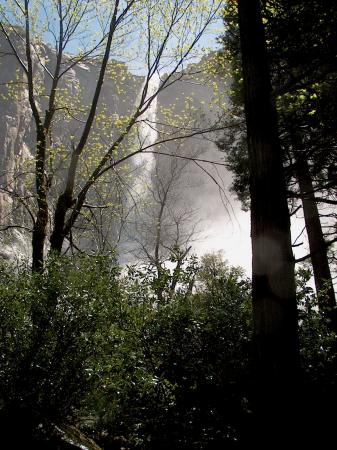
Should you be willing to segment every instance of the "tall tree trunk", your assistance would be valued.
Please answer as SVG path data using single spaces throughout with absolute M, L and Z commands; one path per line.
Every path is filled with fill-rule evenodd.
M 298 365 L 297 309 L 295 292 L 294 269 L 294 260 L 291 246 L 290 223 L 283 170 L 281 150 L 278 138 L 276 111 L 271 99 L 271 87 L 261 14 L 258 0 L 238 0 L 245 95 L 245 105 L 250 169 L 251 225 L 253 258 L 252 263 L 253 291 L 253 305 L 256 345 L 259 361 L 267 371 L 279 371 L 293 375 Z
M 259 0 L 238 0 L 238 5 L 245 101 L 250 177 L 252 259 L 252 291 L 254 330 L 254 339 L 257 369 L 257 398 L 261 416 L 258 423 L 263 426 L 264 442 L 272 447 L 274 442 L 273 433 L 279 435 L 291 430 L 280 430 L 281 419 L 288 418 L 286 428 L 292 424 L 289 415 L 294 408 L 288 404 L 295 389 L 299 365 L 298 334 L 298 326 L 294 270 L 294 261 L 291 244 L 290 224 L 281 151 L 278 135 L 276 110 L 271 100 L 271 86 L 264 33 Z
M 47 187 L 45 167 L 46 161 L 47 131 L 42 122 L 38 106 L 35 98 L 33 61 L 32 54 L 31 38 L 30 9 L 29 0 L 25 0 L 22 11 L 24 11 L 25 19 L 25 50 L 27 62 L 27 67 L 23 65 L 24 71 L 27 77 L 28 87 L 28 97 L 36 128 L 36 136 L 35 175 L 35 180 L 37 200 L 37 212 L 33 229 L 32 242 L 32 271 L 39 271 L 43 269 L 44 255 L 44 247 L 47 234 L 48 218 L 49 218 L 48 211 Z
M 298 158 L 296 162 L 296 172 L 302 201 L 305 223 L 308 238 L 315 283 L 320 309 L 324 310 L 330 313 L 332 309 L 336 307 L 336 302 L 327 253 L 327 249 L 323 234 L 318 210 L 314 194 L 314 189 L 307 159 L 305 158 Z
M 36 181 L 37 203 L 38 208 L 34 225 L 32 237 L 32 271 L 39 271 L 43 269 L 44 257 L 44 247 L 46 239 L 49 215 L 48 212 L 47 187 L 45 169 L 46 137 L 42 126 L 38 125 L 37 133 L 36 170 L 35 171 Z
M 56 207 L 54 217 L 54 225 L 52 233 L 50 239 L 50 247 L 52 252 L 57 255 L 61 254 L 63 243 L 65 238 L 64 229 L 66 214 L 68 210 L 71 206 L 71 197 L 67 196 L 64 193 L 59 196 Z

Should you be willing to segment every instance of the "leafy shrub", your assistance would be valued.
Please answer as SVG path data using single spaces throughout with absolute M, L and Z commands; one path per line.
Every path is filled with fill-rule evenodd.
M 312 275 L 310 268 L 303 266 L 297 272 L 297 292 L 299 307 L 299 323 L 300 351 L 303 369 L 306 381 L 310 383 L 318 383 L 322 385 L 327 385 L 332 383 L 335 377 L 337 344 L 336 334 L 331 327 L 328 318 L 319 309 L 318 300 L 313 289 L 308 283 Z
M 150 449 L 159 448 L 191 449 L 196 448 L 218 448 L 220 442 L 235 447 L 240 427 L 249 415 L 246 388 L 249 375 L 249 360 L 251 329 L 250 312 L 250 284 L 239 269 L 229 268 L 219 255 L 205 257 L 198 268 L 194 259 L 188 262 L 181 271 L 178 287 L 174 293 L 160 292 L 166 303 L 157 303 L 152 268 L 131 268 L 125 280 L 124 294 L 133 307 L 129 311 L 130 317 L 124 321 L 124 334 L 113 358 L 112 370 L 106 373 L 105 389 L 99 391 L 95 400 L 100 406 L 97 428 L 101 431 L 101 441 L 109 448 L 107 443 L 112 436 L 124 436 L 132 448 Z M 195 282 L 192 291 L 189 283 L 194 276 Z
M 113 325 L 118 307 L 119 292 L 117 278 L 119 273 L 114 263 L 107 264 L 106 259 L 80 256 L 73 259 L 66 258 L 50 260 L 44 274 L 32 274 L 26 267 L 19 267 L 15 270 L 8 266 L 2 266 L 0 272 L 0 354 L 1 362 L 0 377 L 2 413 L 10 420 L 12 410 L 16 419 L 20 410 L 24 416 L 23 422 L 33 418 L 38 423 L 44 420 L 66 421 L 80 404 L 97 381 L 94 369 L 97 362 L 101 359 L 104 348 L 100 343 L 113 339 Z
M 50 260 L 43 274 L 32 274 L 26 267 L 1 266 L 0 271 L 0 414 L 3 427 L 13 433 L 19 427 L 26 443 L 28 432 L 43 431 L 48 434 L 48 423 L 72 422 L 91 433 L 106 450 L 122 448 L 148 450 L 173 448 L 179 450 L 231 448 L 242 448 L 254 422 L 254 409 L 251 402 L 254 388 L 251 365 L 251 286 L 241 269 L 228 266 L 219 254 L 210 254 L 198 260 L 194 257 L 186 261 L 174 275 L 167 269 L 162 270 L 162 281 L 153 266 L 134 266 L 121 270 L 111 258 L 82 256 Z M 319 311 L 313 291 L 307 284 L 311 274 L 305 269 L 300 269 L 297 283 L 300 308 L 300 349 L 304 373 L 302 422 L 313 420 L 315 408 L 326 421 L 327 415 L 322 413 L 329 397 L 334 400 L 336 367 L 336 337 Z M 172 290 L 172 276 L 178 277 Z

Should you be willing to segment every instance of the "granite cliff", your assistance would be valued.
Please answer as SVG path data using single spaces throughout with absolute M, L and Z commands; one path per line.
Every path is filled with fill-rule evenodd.
M 0 49 L 2 56 L 0 63 L 0 127 L 0 188 L 1 257 L 10 258 L 14 255 L 29 256 L 31 219 L 34 207 L 34 188 L 33 167 L 35 147 L 35 126 L 32 119 L 24 76 L 5 39 L 0 34 Z M 186 76 L 177 75 L 174 83 L 160 92 L 144 119 L 148 121 L 146 127 L 141 128 L 137 134 L 151 143 L 169 136 L 179 135 L 178 130 L 179 116 L 184 115 L 186 127 L 184 133 L 193 134 L 193 130 L 208 129 L 216 124 L 221 109 L 218 96 L 219 81 L 202 72 L 202 62 L 186 70 Z M 197 164 L 178 158 L 178 166 L 184 163 L 183 182 L 172 197 L 175 210 L 188 209 L 195 212 L 194 219 L 203 223 L 200 228 L 207 227 L 227 214 L 219 195 L 219 185 L 225 181 L 228 185 L 228 175 L 224 168 L 219 166 L 213 167 L 208 163 Z M 98 74 L 98 66 L 93 60 L 76 66 L 67 72 L 60 87 L 66 93 L 67 103 L 64 107 L 79 109 L 79 113 L 61 117 L 54 123 L 51 146 L 59 153 L 70 151 L 66 146 L 70 136 L 75 138 L 80 133 L 86 108 L 90 104 Z M 98 108 L 107 117 L 122 117 L 127 115 L 134 106 L 144 82 L 144 77 L 133 75 L 125 64 L 115 61 L 114 76 L 106 76 Z M 179 142 L 174 140 L 152 149 L 158 152 L 186 157 L 196 157 L 212 161 L 220 161 L 221 157 L 213 141 L 216 137 L 214 133 L 203 136 L 198 133 Z M 131 182 L 132 188 L 137 193 L 137 176 L 151 184 L 159 176 L 165 179 L 172 169 L 172 158 L 163 154 L 155 155 L 150 153 L 130 159 L 128 170 L 135 173 Z M 96 224 L 100 221 L 105 241 L 118 242 L 122 253 L 136 248 L 132 241 L 136 233 L 134 225 L 135 218 L 131 219 L 127 232 L 121 232 L 120 225 L 123 220 L 110 218 L 115 215 L 112 207 L 107 211 L 94 211 Z M 115 205 L 116 217 L 128 202 L 126 192 L 121 193 L 121 185 L 110 175 L 109 205 Z M 100 247 L 92 227 L 88 232 L 79 235 L 78 242 L 83 246 L 94 249 Z M 51 79 L 36 60 L 34 78 L 48 91 Z M 62 187 L 62 177 L 51 177 L 50 195 L 55 197 Z M 43 51 L 46 61 L 52 65 L 54 57 L 52 49 L 45 44 Z M 62 157 L 56 156 L 57 170 L 62 176 Z M 88 227 L 88 219 L 81 217 L 78 229 Z M 166 74 L 162 74 L 152 81 L 159 86 Z M 101 201 L 99 193 L 93 192 L 90 197 L 97 202 Z M 47 100 L 41 95 L 40 106 L 42 111 Z M 100 128 L 97 124 L 94 130 L 95 136 L 100 136 Z M 140 197 L 135 195 L 134 202 L 140 202 Z M 105 134 L 101 133 L 101 140 L 104 145 Z M 168 110 L 171 125 L 167 125 Z M 192 226 L 190 221 L 186 226 Z M 214 181 L 216 177 L 218 186 Z

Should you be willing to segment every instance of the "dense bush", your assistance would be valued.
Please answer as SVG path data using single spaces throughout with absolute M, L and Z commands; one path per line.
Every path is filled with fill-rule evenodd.
M 313 290 L 308 284 L 312 276 L 310 268 L 303 266 L 297 271 L 297 291 L 299 310 L 300 352 L 305 381 L 318 384 L 328 386 L 334 383 L 336 372 L 336 357 L 337 353 L 336 340 L 336 335 L 330 326 L 329 320 L 323 313 L 319 311 L 319 302 Z M 320 295 L 324 295 L 323 291 Z
M 32 428 L 44 421 L 67 421 L 80 405 L 88 391 L 93 388 L 97 380 L 93 375 L 93 367 L 102 357 L 103 347 L 100 343 L 113 339 L 113 328 L 119 295 L 117 279 L 118 273 L 116 266 L 100 258 L 79 257 L 75 259 L 62 259 L 51 261 L 43 274 L 33 274 L 24 267 L 2 266 L 0 272 L 0 359 L 1 412 L 8 426 Z
M 165 304 L 156 302 L 155 290 L 157 281 L 153 275 L 152 268 L 144 267 L 140 269 L 131 268 L 125 280 L 124 292 L 132 307 L 129 318 L 124 318 L 124 332 L 123 341 L 115 354 L 111 372 L 106 372 L 104 389 L 100 389 L 95 400 L 100 406 L 98 426 L 102 437 L 127 436 L 129 445 L 133 448 L 159 449 L 172 448 L 181 449 L 204 448 L 218 448 L 221 442 L 236 446 L 239 430 L 249 415 L 249 408 L 246 389 L 248 384 L 251 324 L 250 319 L 250 284 L 239 269 L 229 268 L 219 255 L 211 255 L 204 258 L 199 266 L 193 258 L 182 269 L 177 290 L 172 294 L 164 293 Z M 190 282 L 194 277 L 194 287 Z
M 98 440 L 104 449 L 194 449 L 243 448 L 254 423 L 254 405 L 252 401 L 253 379 L 251 363 L 251 329 L 250 282 L 239 268 L 230 268 L 217 253 L 198 260 L 192 257 L 181 266 L 175 290 L 171 289 L 172 273 L 167 268 L 162 271 L 163 280 L 159 280 L 155 268 L 150 266 L 134 266 L 121 270 L 111 258 L 81 256 L 50 261 L 44 273 L 35 275 L 23 267 L 1 266 L 0 273 L 0 355 L 1 422 L 11 433 L 19 427 L 25 442 L 30 431 L 48 433 L 48 424 L 75 423 Z M 315 296 L 307 284 L 310 274 L 305 268 L 298 273 L 298 296 L 300 307 L 300 338 L 302 365 L 304 369 L 303 404 L 308 413 L 302 416 L 310 422 L 310 411 L 317 407 L 321 412 L 325 405 L 320 399 L 334 398 L 336 338 L 325 319 L 318 311 Z

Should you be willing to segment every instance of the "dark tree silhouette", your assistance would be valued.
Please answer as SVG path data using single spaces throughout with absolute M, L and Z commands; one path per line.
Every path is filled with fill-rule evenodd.
M 258 402 L 263 419 L 264 438 L 268 443 L 274 433 L 279 432 L 280 417 L 285 413 L 295 385 L 299 366 L 296 297 L 295 293 L 294 262 L 291 245 L 290 224 L 281 150 L 278 135 L 276 110 L 271 99 L 271 86 L 264 33 L 259 0 L 239 0 L 238 4 L 246 119 L 249 161 L 251 208 L 252 270 L 252 290 L 254 329 L 254 343 L 256 354 L 258 390 Z

